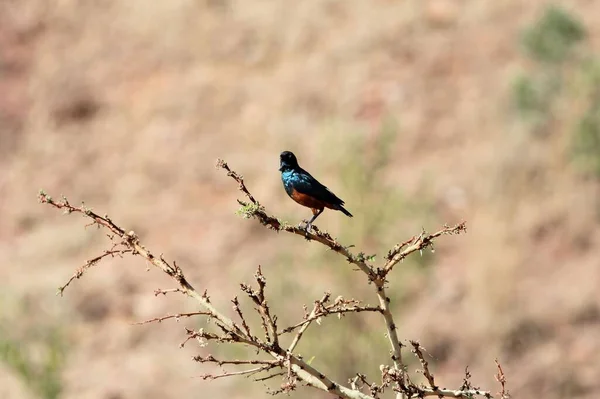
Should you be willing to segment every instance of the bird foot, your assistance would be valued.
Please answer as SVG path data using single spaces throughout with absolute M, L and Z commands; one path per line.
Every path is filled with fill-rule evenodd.
M 307 220 L 303 220 L 298 226 L 298 228 L 303 229 L 305 233 L 305 238 L 308 240 L 310 240 L 309 234 L 310 234 L 311 227 L 313 227 L 311 223 L 310 224 Z
M 297 226 L 300 228 L 302 228 L 307 231 L 311 231 L 309 230 L 314 226 L 310 222 L 306 220 L 302 220 L 302 222 Z

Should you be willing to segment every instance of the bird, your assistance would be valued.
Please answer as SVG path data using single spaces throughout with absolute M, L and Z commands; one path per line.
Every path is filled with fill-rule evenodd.
M 309 208 L 312 210 L 313 215 L 305 227 L 305 231 L 308 232 L 316 218 L 327 208 L 340 211 L 350 218 L 354 216 L 344 208 L 345 202 L 334 194 L 305 170 L 299 166 L 296 156 L 291 151 L 283 151 L 280 155 L 280 167 L 281 177 L 285 190 L 289 197 L 299 204 Z

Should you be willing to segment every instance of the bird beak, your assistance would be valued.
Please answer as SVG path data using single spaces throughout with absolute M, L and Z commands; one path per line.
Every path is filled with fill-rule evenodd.
M 279 166 L 281 167 L 277 170 L 282 171 L 283 170 L 283 166 Z

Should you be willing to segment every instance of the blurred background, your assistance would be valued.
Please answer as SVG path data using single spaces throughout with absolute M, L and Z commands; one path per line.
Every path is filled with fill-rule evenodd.
M 155 288 L 174 288 L 168 278 L 138 258 L 110 259 L 91 269 L 59 298 L 54 294 L 79 266 L 111 245 L 102 230 L 83 227 L 87 222 L 78 215 L 67 216 L 36 201 L 39 190 L 86 205 L 137 232 L 148 249 L 176 260 L 199 290 L 208 289 L 212 302 L 229 313 L 240 282 L 250 283 L 259 263 L 268 279 L 268 293 L 282 325 L 302 319 L 302 304 L 311 304 L 326 291 L 376 304 L 371 286 L 339 256 L 294 236 L 274 233 L 236 215 L 237 185 L 213 166 L 219 156 L 245 177 L 248 187 L 268 211 L 294 224 L 311 214 L 286 197 L 277 169 L 279 152 L 292 149 L 303 166 L 345 200 L 353 220 L 331 210 L 319 217 L 317 226 L 380 261 L 390 247 L 420 232 L 467 220 L 468 234 L 439 239 L 434 253 L 415 254 L 395 269 L 389 287 L 401 339 L 418 339 L 429 352 L 438 384 L 458 388 L 467 364 L 475 384 L 496 391 L 494 358 L 502 362 L 513 397 L 597 398 L 600 387 L 600 52 L 600 1 L 583 0 L 551 4 L 545 1 L 389 0 L 355 1 L 116 0 L 94 1 L 0 0 L 0 398 L 265 398 L 280 382 L 258 383 L 242 378 L 206 382 L 196 376 L 212 370 L 190 360 L 194 354 L 244 357 L 244 350 L 189 345 L 179 350 L 185 326 L 200 327 L 200 319 L 139 326 L 130 323 L 170 313 L 194 310 L 192 302 L 177 295 L 154 297 Z M 375 316 L 349 316 L 311 327 L 298 349 L 306 359 L 342 383 L 359 371 L 378 382 L 379 365 L 389 360 L 382 319 Z M 301 390 L 292 397 L 329 397 L 313 390 Z

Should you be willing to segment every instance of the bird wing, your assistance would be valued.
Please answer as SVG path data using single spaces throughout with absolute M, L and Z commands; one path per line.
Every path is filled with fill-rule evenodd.
M 302 169 L 296 174 L 297 176 L 294 182 L 294 188 L 298 191 L 303 194 L 309 195 L 317 199 L 333 205 L 344 205 L 344 201 L 331 192 L 327 187 L 322 184 L 306 171 Z

